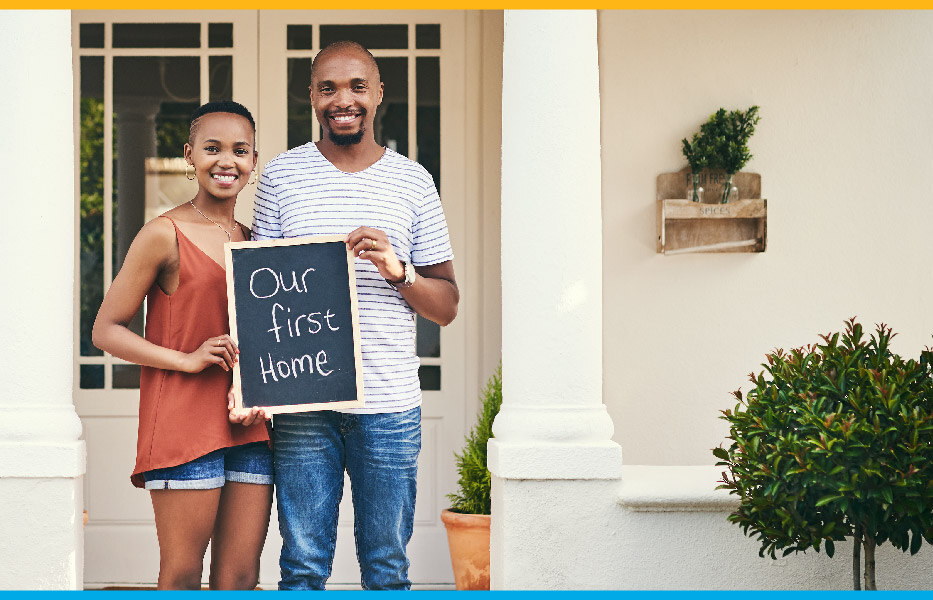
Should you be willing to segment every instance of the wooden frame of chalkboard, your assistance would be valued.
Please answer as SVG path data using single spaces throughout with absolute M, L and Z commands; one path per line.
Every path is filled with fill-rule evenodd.
M 229 242 L 225 244 L 225 254 L 230 332 L 240 349 L 239 360 L 233 368 L 233 388 L 236 408 L 259 406 L 272 414 L 359 407 L 364 405 L 363 377 L 354 257 L 345 244 L 344 237 L 332 235 L 257 241 Z

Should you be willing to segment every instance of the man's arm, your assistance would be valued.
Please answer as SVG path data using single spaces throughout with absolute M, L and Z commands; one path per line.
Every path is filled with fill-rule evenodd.
M 459 300 L 459 292 L 455 277 L 452 261 L 448 260 L 437 264 L 415 267 L 418 275 L 412 285 L 407 287 L 397 286 L 399 291 L 411 307 L 420 315 L 443 326 L 449 324 L 457 315 Z M 368 227 L 360 227 L 349 234 L 345 241 L 353 254 L 374 264 L 382 277 L 392 282 L 401 282 L 404 278 L 404 267 L 398 258 L 384 231 Z
M 459 291 L 455 278 L 452 260 L 433 265 L 414 267 L 418 275 L 413 285 L 406 287 L 398 287 L 399 291 L 413 309 L 420 315 L 444 327 L 454 320 L 458 311 Z

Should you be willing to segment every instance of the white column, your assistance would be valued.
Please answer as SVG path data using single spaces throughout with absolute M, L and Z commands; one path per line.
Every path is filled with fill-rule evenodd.
M 506 11 L 504 19 L 502 151 L 502 256 L 503 404 L 494 426 L 495 439 L 490 441 L 488 463 L 493 476 L 492 586 L 499 589 L 587 587 L 574 571 L 588 557 L 566 554 L 579 535 L 580 520 L 595 517 L 586 499 L 598 488 L 616 484 L 621 472 L 621 448 L 610 439 L 614 428 L 602 401 L 602 315 L 600 121 L 596 11 Z
M 75 174 L 71 19 L 69 11 L 5 11 L 0 20 L 0 66 L 6 92 L 0 95 L 6 151 L 3 235 L 0 239 L 0 278 L 4 291 L 0 298 L 0 474 L 0 589 L 80 589 L 83 585 L 82 477 L 85 472 L 85 448 L 73 402 L 73 300 L 75 208 L 74 196 Z

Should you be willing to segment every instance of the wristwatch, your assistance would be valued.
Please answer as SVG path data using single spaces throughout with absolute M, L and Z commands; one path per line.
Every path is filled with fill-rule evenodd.
M 417 277 L 417 274 L 414 267 L 409 263 L 405 261 L 400 261 L 403 267 L 404 272 L 404 276 L 402 280 L 394 282 L 386 279 L 387 283 L 394 289 L 405 288 L 411 287 L 414 283 Z

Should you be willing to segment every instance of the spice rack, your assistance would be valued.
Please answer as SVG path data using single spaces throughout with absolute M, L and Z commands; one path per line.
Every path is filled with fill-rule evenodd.
M 724 204 L 718 203 L 721 197 L 724 177 L 720 174 L 704 171 L 701 175 L 702 184 L 705 190 L 704 203 L 693 202 L 686 199 L 688 182 L 691 178 L 691 171 L 687 168 L 678 172 L 660 174 L 657 178 L 658 241 L 657 252 L 668 255 L 687 253 L 765 252 L 767 240 L 767 200 L 761 198 L 761 186 L 760 173 L 739 172 L 734 175 L 732 184 L 739 189 L 739 199 Z

